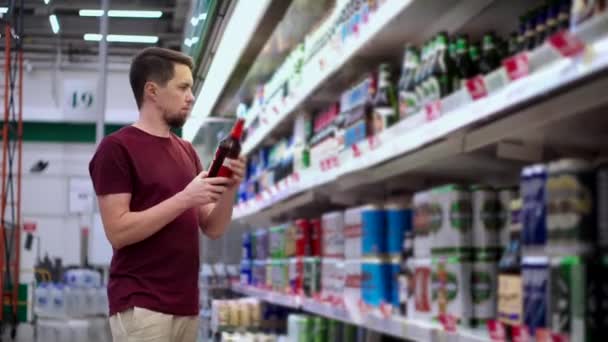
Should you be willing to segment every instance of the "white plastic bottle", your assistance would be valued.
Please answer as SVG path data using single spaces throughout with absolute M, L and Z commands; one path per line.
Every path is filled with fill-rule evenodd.
M 54 317 L 67 317 L 65 297 L 64 286 L 63 284 L 54 284 L 51 288 L 50 294 L 51 302 L 51 308 L 49 316 Z
M 35 294 L 36 299 L 35 304 L 34 311 L 38 316 L 42 317 L 46 317 L 49 315 L 51 303 L 50 294 L 50 290 L 49 285 L 51 284 L 45 283 L 41 283 L 36 287 Z

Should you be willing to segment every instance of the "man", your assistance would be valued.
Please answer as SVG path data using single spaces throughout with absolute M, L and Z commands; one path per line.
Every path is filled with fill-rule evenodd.
M 137 55 L 132 62 L 129 77 L 139 111 L 139 119 L 134 124 L 106 137 L 99 146 L 89 166 L 106 235 L 113 247 L 114 252 L 111 264 L 108 288 L 111 330 L 115 342 L 147 341 L 170 342 L 195 342 L 198 330 L 198 313 L 199 229 L 211 239 L 220 238 L 231 220 L 233 200 L 244 173 L 244 159 L 227 161 L 234 174 L 233 178 L 207 178 L 192 145 L 171 133 L 171 128 L 179 128 L 184 124 L 192 108 L 194 98 L 192 92 L 192 59 L 178 52 L 159 48 L 147 48 Z

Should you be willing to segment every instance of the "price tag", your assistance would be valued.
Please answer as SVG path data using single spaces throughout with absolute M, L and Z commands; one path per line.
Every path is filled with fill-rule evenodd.
M 510 80 L 515 80 L 529 75 L 529 64 L 528 55 L 525 53 L 521 53 L 504 60 L 503 64 L 506 70 L 508 76 Z
M 479 75 L 467 80 L 466 80 L 465 84 L 467 89 L 473 100 L 476 100 L 487 96 L 488 92 L 486 87 L 485 82 L 482 76 Z
M 351 148 L 353 153 L 354 158 L 359 158 L 362 154 L 362 152 L 357 143 L 356 143 L 352 145 L 351 144 Z
M 570 340 L 568 335 L 566 334 L 553 333 L 552 336 L 552 341 L 555 342 L 569 342 Z
M 442 314 L 438 317 L 445 331 L 450 332 L 456 332 L 457 325 L 457 321 L 455 316 L 447 314 Z
M 535 341 L 538 342 L 552 342 L 552 335 L 549 329 L 543 328 L 537 328 L 535 332 Z
M 35 222 L 24 222 L 23 226 L 23 230 L 28 233 L 33 233 L 35 232 L 37 227 L 37 223 Z
M 549 38 L 549 44 L 555 49 L 564 57 L 572 57 L 581 53 L 585 50 L 585 43 L 575 36 L 568 31 L 564 30 L 554 35 Z
M 377 135 L 373 135 L 368 138 L 368 142 L 370 149 L 370 150 L 374 150 L 378 148 L 381 144 L 381 142 L 378 136 Z
M 487 323 L 487 327 L 491 338 L 493 342 L 505 342 L 506 340 L 505 328 L 503 323 L 499 321 L 495 320 L 489 320 Z
M 518 325 L 520 326 L 515 326 L 512 328 L 512 332 L 513 342 L 530 342 L 530 338 L 528 329 L 527 327 L 523 325 Z
M 426 119 L 428 121 L 432 121 L 436 119 L 441 116 L 441 101 L 437 100 L 425 105 Z

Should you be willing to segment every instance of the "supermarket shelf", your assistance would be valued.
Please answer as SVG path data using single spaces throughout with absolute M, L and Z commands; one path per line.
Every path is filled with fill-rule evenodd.
M 592 19 L 575 34 L 582 40 L 589 43 L 588 53 L 572 58 L 561 58 L 546 44 L 533 52 L 529 57 L 532 69 L 534 60 L 542 61 L 553 54 L 553 59 L 539 66 L 528 76 L 511 82 L 491 93 L 487 97 L 458 106 L 453 110 L 446 110 L 439 118 L 428 121 L 424 112 L 419 113 L 382 132 L 378 136 L 358 144 L 358 156 L 351 150 L 343 151 L 323 170 L 317 165 L 266 191 L 258 197 L 236 207 L 233 220 L 246 220 L 256 216 L 266 216 L 265 209 L 273 207 L 279 203 L 293 209 L 295 205 L 289 205 L 296 195 L 306 191 L 319 191 L 323 193 L 339 193 L 357 186 L 378 184 L 407 172 L 436 172 L 443 169 L 446 175 L 456 175 L 460 169 L 462 175 L 471 175 L 471 166 L 475 165 L 499 178 L 522 165 L 507 158 L 501 158 L 500 151 L 489 155 L 475 153 L 491 146 L 500 150 L 496 145 L 513 138 L 541 145 L 570 146 L 601 149 L 601 132 L 581 143 L 593 128 L 606 127 L 598 124 L 603 116 L 587 115 L 591 120 L 581 120 L 586 126 L 573 131 L 578 126 L 566 120 L 602 107 L 608 104 L 608 99 L 603 95 L 608 86 L 608 37 L 600 37 L 600 32 L 608 32 L 608 14 Z M 456 98 L 463 94 L 454 94 L 443 101 L 447 104 L 462 101 Z M 556 136 L 551 136 L 551 132 L 562 132 Z M 561 122 L 561 127 L 555 126 Z
M 425 342 L 442 341 L 473 342 L 490 342 L 487 332 L 481 330 L 461 329 L 455 333 L 446 333 L 438 323 L 413 320 L 400 317 L 393 317 L 385 318 L 377 314 L 371 313 L 356 317 L 342 307 L 326 303 L 322 303 L 310 298 L 302 298 L 295 296 L 286 296 L 234 283 L 233 290 L 242 294 L 257 298 L 265 302 L 297 309 L 301 309 L 307 312 L 328 318 L 363 327 L 387 335 L 408 340 Z
M 240 293 L 244 295 L 254 297 L 266 302 L 282 306 L 296 309 L 300 307 L 300 298 L 296 296 L 289 295 L 276 293 L 263 290 L 248 286 L 244 286 L 240 284 L 233 284 L 232 287 L 233 291 Z
M 412 41 L 420 40 L 442 29 L 453 31 L 460 28 L 494 0 L 442 1 L 422 1 L 404 0 L 386 2 L 369 20 L 366 25 L 362 25 L 360 34 L 345 46 L 344 50 L 331 52 L 322 62 L 313 60 L 304 67 L 303 73 L 307 75 L 318 75 L 318 78 L 310 79 L 292 92 L 287 98 L 276 103 L 267 105 L 269 112 L 275 112 L 272 116 L 264 115 L 261 126 L 243 143 L 243 154 L 249 154 L 269 137 L 280 125 L 286 121 L 307 101 L 311 100 L 314 94 L 326 85 L 328 81 L 342 78 L 336 77 L 339 72 L 348 72 L 347 67 L 352 63 L 356 64 L 356 58 L 376 55 L 381 51 L 385 51 L 389 48 L 393 50 L 395 46 L 401 46 L 405 39 Z M 262 109 L 248 117 L 247 123 L 251 122 L 257 117 L 262 115 Z M 411 27 L 424 27 L 423 32 L 418 32 Z M 426 19 L 431 17 L 435 19 L 430 22 Z

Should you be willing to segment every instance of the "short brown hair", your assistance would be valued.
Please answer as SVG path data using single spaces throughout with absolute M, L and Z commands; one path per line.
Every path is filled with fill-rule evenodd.
M 172 50 L 156 47 L 151 47 L 143 50 L 136 55 L 132 61 L 129 74 L 130 82 L 138 108 L 142 108 L 144 88 L 147 81 L 153 81 L 163 86 L 174 77 L 174 66 L 176 63 L 186 65 L 192 70 L 193 68 L 193 62 L 192 58 L 180 52 Z

